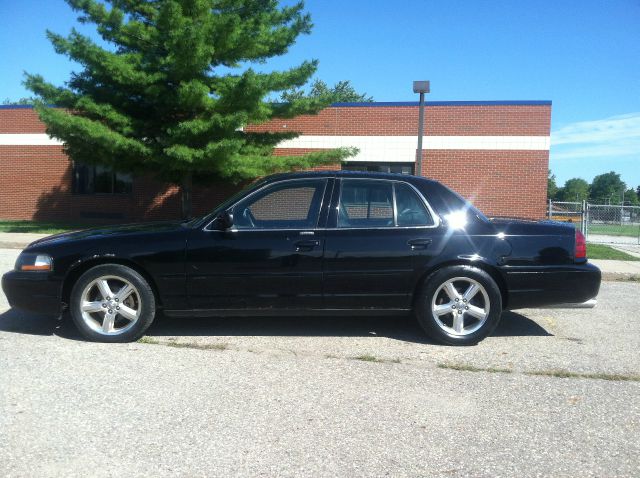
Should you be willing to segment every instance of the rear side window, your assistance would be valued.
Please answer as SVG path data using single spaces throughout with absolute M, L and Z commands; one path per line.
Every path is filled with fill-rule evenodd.
M 404 183 L 397 182 L 395 185 L 395 193 L 397 208 L 397 226 L 429 226 L 434 225 L 434 221 L 425 204 L 417 194 L 411 187 Z
M 435 223 L 433 218 L 421 197 L 408 185 L 402 182 L 378 180 L 343 179 L 338 210 L 337 227 L 342 228 L 406 227 L 433 226 Z
M 338 214 L 338 227 L 379 227 L 394 226 L 393 194 L 392 183 L 387 181 L 351 180 L 343 180 Z

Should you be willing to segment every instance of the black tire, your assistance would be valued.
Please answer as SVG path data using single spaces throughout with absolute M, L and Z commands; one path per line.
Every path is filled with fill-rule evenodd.
M 417 292 L 415 300 L 415 312 L 420 325 L 430 337 L 441 343 L 451 345 L 474 345 L 492 333 L 499 322 L 502 312 L 502 298 L 500 290 L 493 278 L 485 271 L 475 267 L 463 265 L 445 267 L 436 271 L 427 277 Z M 473 284 L 478 284 L 482 286 L 469 302 L 463 302 L 464 292 Z M 459 295 L 455 300 L 451 298 L 445 285 L 451 283 Z M 456 331 L 455 326 L 466 321 L 471 322 L 468 326 L 464 325 Z M 437 306 L 442 307 L 442 317 L 433 309 Z M 483 313 L 486 318 L 482 320 L 474 315 Z M 451 303 L 451 312 L 445 312 Z M 459 322 L 454 322 L 460 313 Z M 469 287 L 465 289 L 466 283 Z
M 136 271 L 131 268 L 118 264 L 106 264 L 96 266 L 86 271 L 74 284 L 71 294 L 69 307 L 72 319 L 80 332 L 86 339 L 97 342 L 118 343 L 135 341 L 142 337 L 155 318 L 156 310 L 156 301 L 153 291 L 147 281 Z M 117 292 L 124 289 L 114 289 L 120 284 L 128 283 L 136 289 L 125 299 L 131 307 L 129 310 L 137 311 L 136 320 L 127 319 L 124 315 L 115 315 L 125 312 L 124 301 L 119 305 L 123 305 L 122 312 L 115 312 L 116 307 L 109 308 L 109 304 L 118 305 L 114 302 L 117 298 Z M 92 301 L 103 302 L 102 306 L 106 309 L 90 313 L 90 318 L 95 320 L 87 320 L 81 310 L 83 302 L 83 294 L 93 293 L 95 297 Z M 113 297 L 109 303 L 101 297 L 99 287 L 90 288 L 88 293 L 85 289 L 100 278 L 107 278 L 107 285 L 114 286 Z M 105 310 L 114 313 L 114 326 L 122 324 L 120 333 L 115 326 L 112 332 L 106 333 L 96 329 L 102 329 L 100 319 L 104 325 Z

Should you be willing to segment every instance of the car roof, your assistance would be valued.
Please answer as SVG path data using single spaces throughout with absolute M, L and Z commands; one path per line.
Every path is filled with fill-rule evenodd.
M 320 171 L 306 171 L 287 173 L 281 173 L 268 176 L 262 179 L 266 182 L 270 182 L 276 180 L 321 177 L 363 178 L 398 180 L 402 180 L 412 182 L 422 181 L 430 183 L 436 183 L 436 181 L 421 177 L 398 173 L 371 172 L 361 171 L 333 170 L 322 170 Z

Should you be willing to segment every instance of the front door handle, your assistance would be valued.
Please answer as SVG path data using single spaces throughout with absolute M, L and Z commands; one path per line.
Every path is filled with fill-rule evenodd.
M 413 250 L 425 249 L 432 243 L 432 239 L 424 238 L 419 238 L 415 239 L 410 239 L 407 243 L 411 248 Z
M 296 251 L 297 252 L 312 251 L 315 247 L 319 246 L 320 242 L 319 240 L 300 240 L 295 243 Z

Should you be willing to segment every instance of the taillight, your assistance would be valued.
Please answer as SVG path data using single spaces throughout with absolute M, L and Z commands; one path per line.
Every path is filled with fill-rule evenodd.
M 576 229 L 575 234 L 575 254 L 574 256 L 575 260 L 582 259 L 587 259 L 586 241 L 585 237 L 580 230 Z

